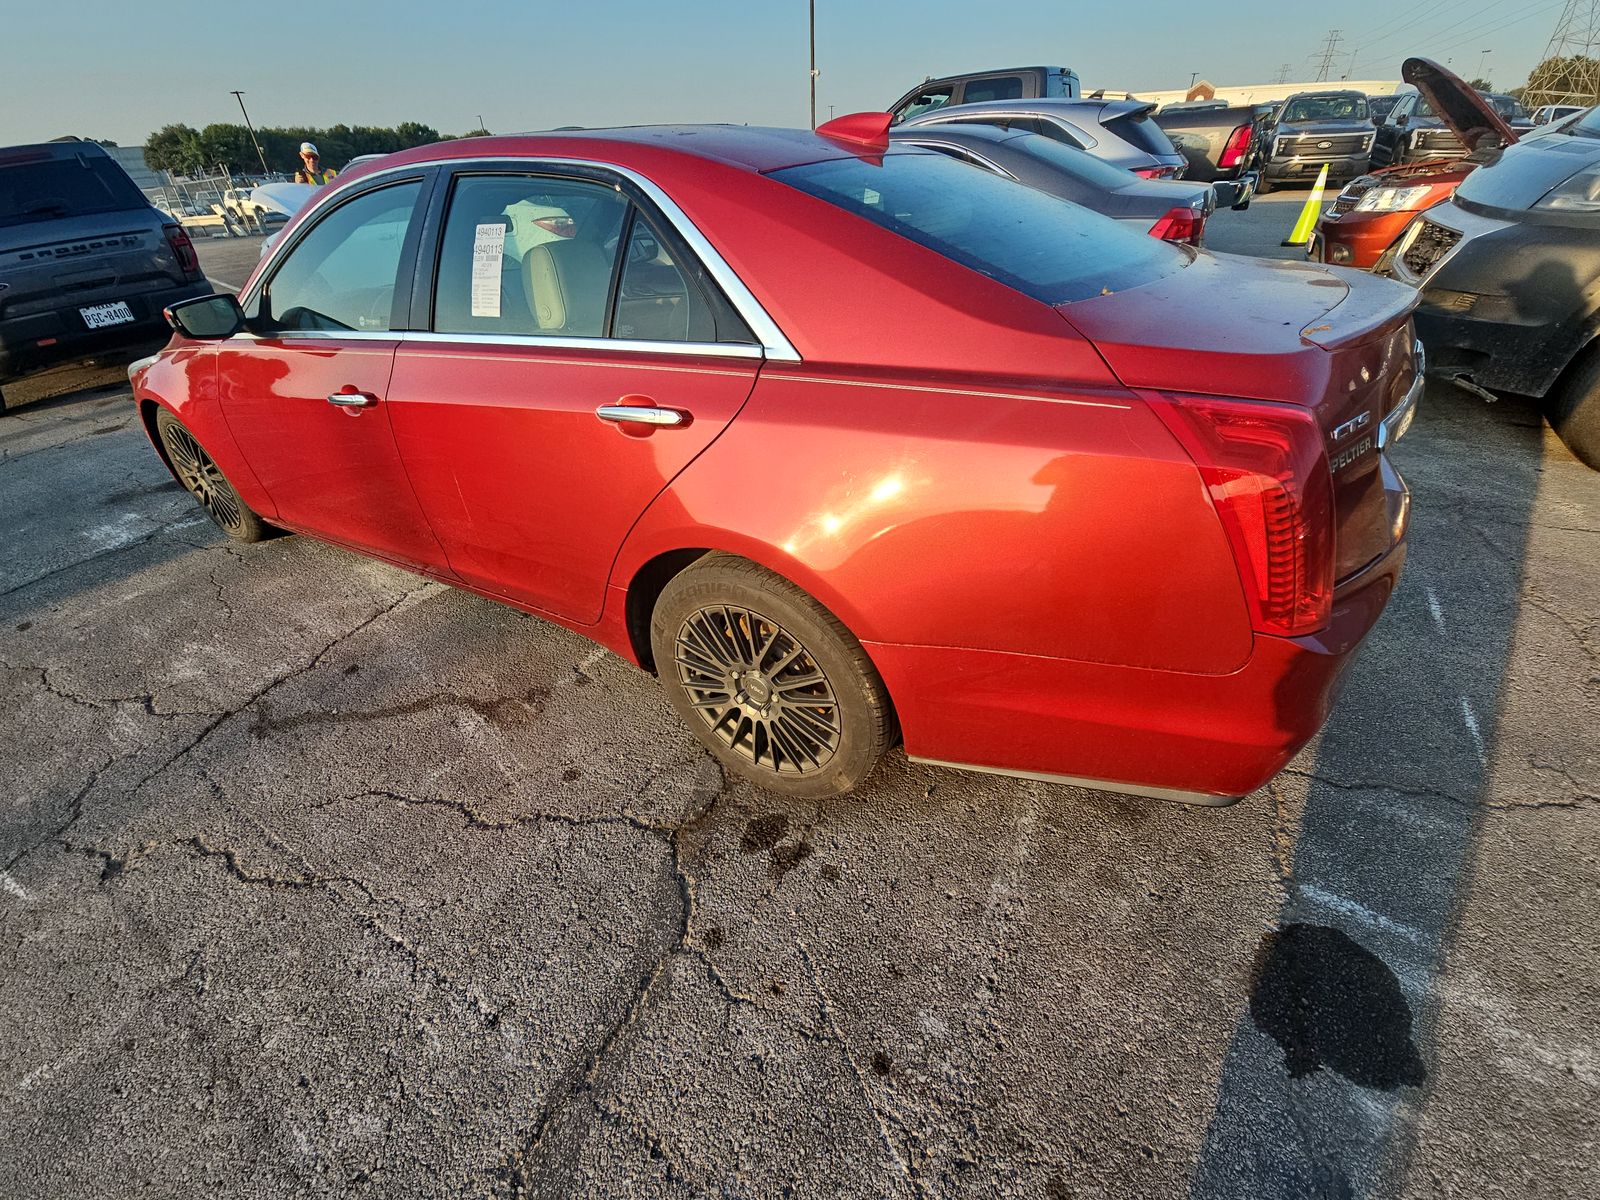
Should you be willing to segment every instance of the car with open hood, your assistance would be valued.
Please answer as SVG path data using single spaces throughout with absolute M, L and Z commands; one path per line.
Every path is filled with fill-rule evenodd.
M 1537 398 L 1556 432 L 1581 461 L 1600 470 L 1600 108 L 1545 133 L 1524 138 L 1472 172 L 1449 201 L 1417 216 L 1383 260 L 1395 279 L 1418 288 L 1421 300 L 1415 320 L 1432 368 L 1488 400 L 1503 391 Z
M 788 796 L 834 796 L 862 785 L 897 739 L 919 760 L 1206 803 L 1223 803 L 1263 785 L 1325 721 L 1342 671 L 1393 593 L 1403 558 L 1410 501 L 1389 455 L 1422 390 L 1406 287 L 1306 263 L 1260 262 L 1163 242 L 1038 190 L 888 137 L 888 114 L 856 114 L 813 131 L 689 125 L 480 138 L 411 149 L 344 173 L 295 217 L 240 293 L 172 307 L 173 343 L 131 374 L 135 407 L 156 451 L 229 536 L 251 542 L 275 527 L 310 534 L 547 618 L 656 673 L 681 721 L 728 770 Z M 565 214 L 552 239 L 519 241 L 513 215 L 524 203 Z
M 1416 88 L 1429 110 L 1460 147 L 1472 147 L 1462 158 L 1453 153 L 1377 169 L 1348 182 L 1319 220 L 1309 251 L 1310 257 L 1332 264 L 1371 269 L 1418 212 L 1447 200 L 1474 169 L 1491 160 L 1520 136 L 1495 105 L 1446 68 L 1425 58 L 1408 58 L 1402 65 L 1402 77 Z

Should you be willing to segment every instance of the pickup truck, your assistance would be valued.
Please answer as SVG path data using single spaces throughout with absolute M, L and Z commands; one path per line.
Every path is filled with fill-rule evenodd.
M 1219 203 L 1244 208 L 1256 187 L 1267 150 L 1266 124 L 1262 110 L 1251 106 L 1231 106 L 1219 100 L 1168 104 L 1152 117 L 1188 162 L 1184 178 L 1224 185 L 1218 187 Z
M 1078 98 L 1082 94 L 1077 73 L 1068 68 L 1035 66 L 994 70 L 928 79 L 906 93 L 889 108 L 894 125 L 938 108 L 971 103 L 1041 98 Z
M 1315 180 L 1324 165 L 1329 167 L 1329 181 L 1343 183 L 1367 173 L 1370 167 L 1375 136 L 1366 95 L 1349 89 L 1297 93 L 1284 101 L 1271 118 L 1268 155 L 1259 190 L 1264 195 L 1277 183 Z

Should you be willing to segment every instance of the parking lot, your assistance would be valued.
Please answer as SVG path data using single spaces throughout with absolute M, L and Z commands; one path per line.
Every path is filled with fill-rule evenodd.
M 1415 493 L 1407 573 L 1321 736 L 1272 784 L 1231 809 L 1197 809 L 887 760 L 869 788 L 843 802 L 793 804 L 729 780 L 677 721 L 649 677 L 575 635 L 484 600 L 297 536 L 241 548 L 218 533 L 149 448 L 119 371 L 83 369 L 33 381 L 34 401 L 0 420 L 0 488 L 8 550 L 1 560 L 0 844 L 0 1193 L 17 1197 L 148 1195 L 1521 1197 L 1592 1196 L 1600 1170 L 1600 570 L 1600 478 L 1571 458 L 1531 406 L 1434 388 L 1395 458 Z M 1213 218 L 1211 248 L 1274 255 L 1306 194 L 1290 190 Z M 260 249 L 253 237 L 200 246 L 211 278 L 237 287 Z

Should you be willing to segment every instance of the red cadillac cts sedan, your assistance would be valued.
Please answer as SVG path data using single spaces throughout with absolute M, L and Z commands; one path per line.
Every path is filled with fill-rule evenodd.
M 813 132 L 731 127 L 663 127 L 474 139 L 395 154 L 344 175 L 288 226 L 242 292 L 173 306 L 174 341 L 132 371 L 136 403 L 159 454 L 229 536 L 251 542 L 278 526 L 351 548 L 552 619 L 658 674 L 680 717 L 724 764 L 778 793 L 829 797 L 859 786 L 898 737 L 913 759 L 1191 801 L 1224 803 L 1265 783 L 1321 727 L 1343 665 L 1382 611 L 1400 572 L 1409 496 L 1384 451 L 1409 423 L 1422 382 L 1405 287 L 1310 264 L 1248 261 L 1174 246 L 940 154 L 887 144 L 882 120 L 852 117 Z

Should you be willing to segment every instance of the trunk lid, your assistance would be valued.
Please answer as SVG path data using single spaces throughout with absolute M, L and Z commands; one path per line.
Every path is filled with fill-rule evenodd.
M 1376 442 L 1382 418 L 1402 403 L 1417 375 L 1409 315 L 1417 300 L 1412 289 L 1367 275 L 1301 262 L 1250 260 L 1199 252 L 1187 268 L 1137 288 L 1059 306 L 1061 316 L 1096 346 L 1111 369 L 1126 386 L 1174 395 L 1199 395 L 1283 403 L 1310 410 L 1319 425 L 1333 482 L 1335 509 L 1335 578 L 1344 579 L 1389 549 L 1390 525 Z

